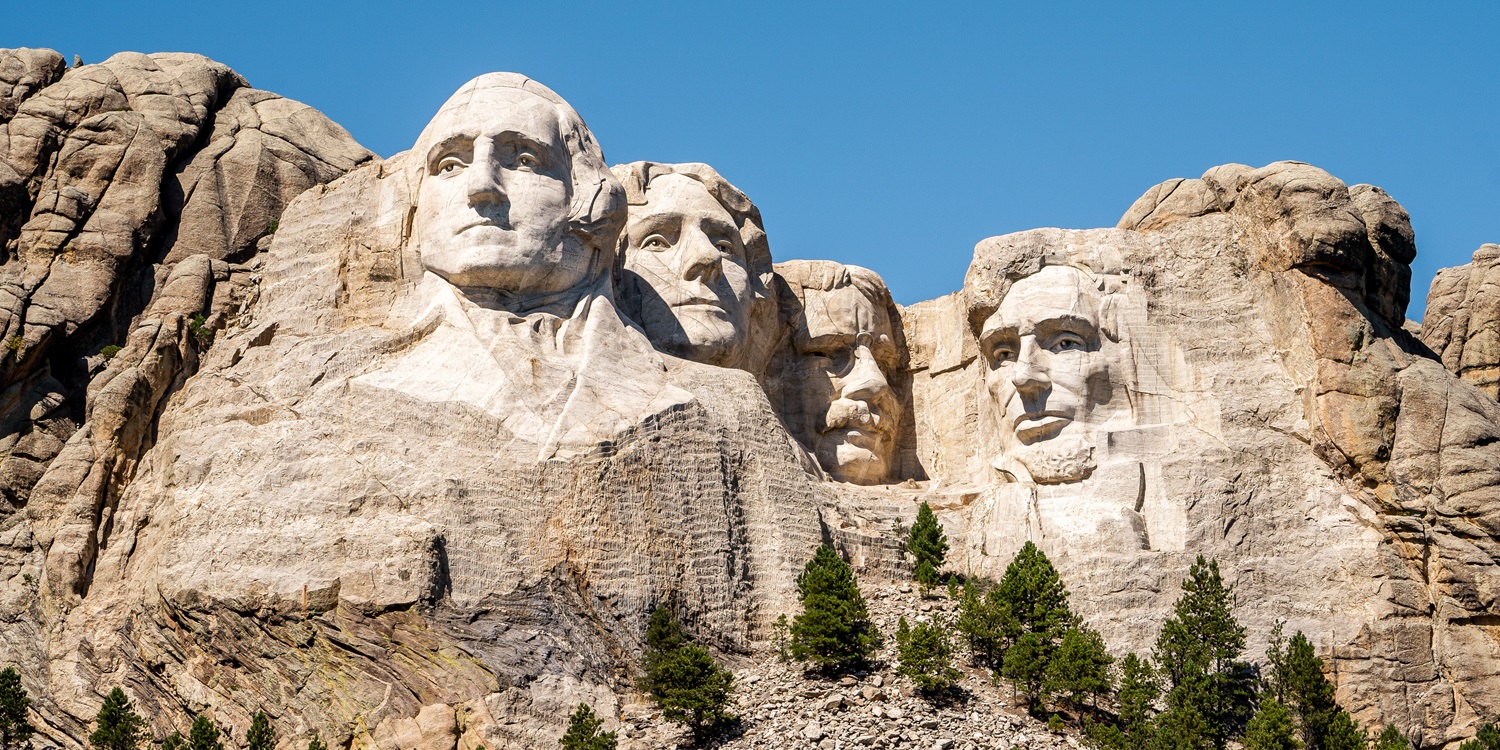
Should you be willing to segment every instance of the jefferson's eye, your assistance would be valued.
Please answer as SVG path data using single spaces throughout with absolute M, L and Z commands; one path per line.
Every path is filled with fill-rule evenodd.
M 671 245 L 660 234 L 655 234 L 648 237 L 642 242 L 641 247 L 646 249 L 663 250 L 670 248 Z
M 433 174 L 448 174 L 458 171 L 466 166 L 462 159 L 454 155 L 450 155 L 444 157 L 438 161 L 433 170 Z
M 1063 335 L 1054 340 L 1051 349 L 1056 352 L 1061 351 L 1077 351 L 1086 349 L 1086 344 L 1081 337 L 1073 335 Z
M 991 359 L 998 363 L 1007 363 L 1013 361 L 1016 357 L 1016 351 L 1012 346 L 1005 344 L 997 344 L 991 351 Z
M 533 170 L 540 167 L 540 161 L 538 157 L 532 153 L 523 151 L 517 154 L 516 161 L 518 168 L 523 168 Z

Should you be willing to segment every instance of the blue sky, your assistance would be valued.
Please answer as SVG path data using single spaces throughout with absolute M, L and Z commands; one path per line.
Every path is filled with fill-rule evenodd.
M 381 156 L 404 150 L 450 91 L 479 72 L 513 69 L 543 81 L 575 105 L 594 131 L 612 161 L 708 161 L 758 202 L 776 258 L 830 258 L 875 268 L 905 304 L 957 290 L 975 242 L 987 236 L 1044 226 L 1109 227 L 1146 188 L 1171 177 L 1195 177 L 1216 164 L 1302 159 L 1349 182 L 1381 185 L 1411 212 L 1419 246 L 1409 316 L 1419 318 L 1434 269 L 1464 263 L 1481 243 L 1500 240 L 1500 2 L 1050 2 L 901 5 L 890 3 L 713 3 L 177 2 L 26 3 L 5 9 L 0 46 L 45 46 L 95 63 L 120 50 L 199 52 L 231 65 L 254 85 L 317 106 Z

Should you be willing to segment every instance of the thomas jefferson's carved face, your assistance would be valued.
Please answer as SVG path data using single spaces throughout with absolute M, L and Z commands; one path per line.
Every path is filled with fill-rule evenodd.
M 1013 284 L 996 312 L 985 321 L 980 334 L 980 347 L 987 361 L 986 384 L 991 400 L 988 406 L 1000 444 L 994 463 L 1002 467 L 1008 458 L 1018 461 L 1038 483 L 1083 479 L 1092 469 L 1092 438 L 1090 423 L 1093 407 L 1110 399 L 1109 367 L 1101 348 L 1099 297 L 1082 271 L 1066 266 L 1050 266 Z
M 424 168 L 412 229 L 424 267 L 457 286 L 497 289 L 514 294 L 545 294 L 569 289 L 588 278 L 592 253 L 567 236 L 572 192 L 570 155 L 561 136 L 557 109 L 550 101 L 516 88 L 492 87 L 474 90 L 466 101 L 447 103 L 424 132 Z
M 829 291 L 805 289 L 803 303 L 805 322 L 794 334 L 788 384 L 799 401 L 800 419 L 806 426 L 804 438 L 826 471 L 837 480 L 861 484 L 874 484 L 889 481 L 901 408 L 888 380 L 899 358 L 886 308 L 865 296 L 856 286 L 846 286 Z
M 747 341 L 752 293 L 744 243 L 733 216 L 695 178 L 671 173 L 651 180 L 644 205 L 632 206 L 626 228 L 623 291 L 639 304 L 638 321 L 657 348 L 686 359 L 723 366 L 739 366 Z

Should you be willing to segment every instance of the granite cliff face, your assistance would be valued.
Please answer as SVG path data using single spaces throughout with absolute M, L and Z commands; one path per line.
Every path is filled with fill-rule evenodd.
M 1058 563 L 1078 607 L 1117 651 L 1147 649 L 1193 556 L 1215 556 L 1236 589 L 1255 655 L 1278 619 L 1306 632 L 1333 667 L 1341 701 L 1364 723 L 1395 722 L 1427 748 L 1451 747 L 1499 711 L 1500 404 L 1487 392 L 1485 264 L 1439 276 L 1421 343 L 1402 327 L 1415 244 L 1406 212 L 1379 188 L 1347 185 L 1308 164 L 1228 165 L 1152 188 L 1110 229 L 1041 229 L 982 240 L 959 292 L 901 310 L 873 271 L 824 261 L 771 262 L 771 248 L 752 200 L 705 164 L 607 164 L 594 135 L 563 98 L 524 76 L 491 73 L 466 84 L 437 114 L 411 150 L 380 161 L 312 109 L 250 88 L 230 70 L 195 55 L 127 55 L 69 70 L 54 52 L 0 51 L 0 316 L 8 343 L 1 366 L 0 662 L 23 665 L 47 742 L 79 747 L 105 688 L 122 684 L 163 726 L 204 708 L 237 727 L 264 706 L 290 744 L 315 733 L 350 747 L 521 748 L 554 743 L 567 709 L 581 700 L 614 717 L 631 704 L 630 678 L 650 609 L 673 606 L 696 636 L 732 659 L 764 650 L 773 619 L 795 608 L 795 577 L 815 546 L 830 540 L 871 579 L 906 574 L 893 526 L 930 501 L 954 540 L 951 569 L 996 577 L 1024 541 L 1035 541 Z

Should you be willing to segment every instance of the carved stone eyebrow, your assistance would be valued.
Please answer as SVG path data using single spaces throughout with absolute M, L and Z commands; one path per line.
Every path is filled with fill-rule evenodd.
M 472 148 L 473 136 L 465 133 L 456 133 L 445 138 L 432 146 L 425 157 L 425 163 L 430 169 L 433 165 L 434 160 L 459 148 L 464 147 Z

